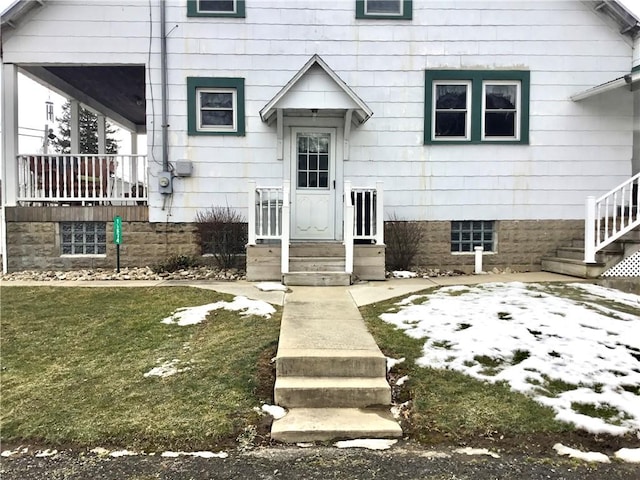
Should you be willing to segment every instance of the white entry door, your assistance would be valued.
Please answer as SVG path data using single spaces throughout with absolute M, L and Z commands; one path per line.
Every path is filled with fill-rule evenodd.
M 335 148 L 336 136 L 336 129 L 324 128 L 291 128 L 291 182 L 292 188 L 291 223 L 291 238 L 299 240 L 333 240 L 335 236 L 335 212 L 336 192 L 335 188 L 336 170 Z

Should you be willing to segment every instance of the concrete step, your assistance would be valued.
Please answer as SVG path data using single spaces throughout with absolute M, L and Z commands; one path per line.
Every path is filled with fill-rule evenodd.
M 385 377 L 370 378 L 322 377 L 277 377 L 275 382 L 274 395 L 276 404 L 288 408 L 361 408 L 378 405 L 391 405 L 391 391 Z
M 541 270 L 561 274 L 583 278 L 596 278 L 602 274 L 605 270 L 607 266 L 603 263 L 586 264 L 581 260 L 557 257 L 543 257 L 541 260 Z
M 344 256 L 332 257 L 290 257 L 289 262 L 289 270 L 295 272 L 318 272 L 322 271 L 329 272 L 345 272 L 345 260 Z
M 606 263 L 610 260 L 620 257 L 623 253 L 623 250 L 620 245 L 613 244 L 596 253 L 596 261 L 600 263 Z M 584 261 L 584 246 L 579 247 L 558 247 L 556 254 L 558 258 L 563 258 Z
M 323 408 L 296 408 L 289 410 L 286 416 L 273 422 L 271 433 L 271 438 L 277 441 L 291 443 L 303 442 L 326 441 L 337 439 L 382 438 L 397 438 L 402 436 L 402 429 L 387 409 Z
M 276 361 L 276 371 L 278 377 L 297 376 L 324 377 L 377 377 L 386 378 L 386 358 L 379 352 L 368 350 L 322 349 L 301 351 L 296 349 L 292 350 L 279 349 Z
M 290 244 L 290 257 L 344 257 L 345 253 L 345 245 L 341 242 L 296 242 Z
M 293 271 L 289 273 L 283 274 L 283 284 L 290 286 L 347 286 L 351 284 L 351 275 L 345 272 L 335 272 L 327 271 L 307 272 Z

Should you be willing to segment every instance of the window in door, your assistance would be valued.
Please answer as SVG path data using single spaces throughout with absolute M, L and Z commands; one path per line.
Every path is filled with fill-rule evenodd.
M 297 188 L 302 189 L 329 189 L 329 154 L 330 134 L 317 134 L 299 133 L 297 136 Z

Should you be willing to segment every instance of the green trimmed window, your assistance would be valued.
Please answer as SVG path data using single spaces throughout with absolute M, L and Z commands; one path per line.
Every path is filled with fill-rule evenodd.
M 244 78 L 225 78 L 187 77 L 188 121 L 188 135 L 229 135 L 244 136 L 245 132 L 244 83 Z
M 451 221 L 451 252 L 457 253 L 464 252 L 474 252 L 475 247 L 483 247 L 484 252 L 494 252 L 494 221 Z
M 404 19 L 408 20 L 412 19 L 412 0 L 356 0 L 356 19 Z
M 61 253 L 64 255 L 102 255 L 106 254 L 106 222 L 60 222 L 60 237 Z
M 424 144 L 449 143 L 504 143 L 529 144 L 529 105 L 530 71 L 505 71 L 427 70 L 425 77 L 425 121 Z
M 215 17 L 228 17 L 245 18 L 245 0 L 187 0 L 187 16 L 190 17 L 204 16 Z

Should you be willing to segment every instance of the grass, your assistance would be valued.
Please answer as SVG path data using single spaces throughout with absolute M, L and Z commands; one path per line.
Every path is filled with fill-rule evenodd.
M 540 405 L 525 395 L 511 391 L 506 383 L 491 384 L 479 381 L 455 371 L 418 367 L 415 362 L 421 356 L 425 339 L 413 339 L 391 325 L 380 320 L 379 315 L 387 311 L 398 299 L 393 299 L 360 308 L 368 327 L 385 355 L 395 358 L 405 357 L 405 361 L 394 368 L 397 375 L 410 375 L 409 396 L 413 401 L 408 425 L 403 426 L 413 439 L 430 444 L 442 441 L 499 434 L 507 436 L 536 433 L 572 432 L 572 426 L 554 420 L 554 411 Z M 486 357 L 481 359 L 485 366 L 497 366 L 503 361 Z M 522 359 L 528 352 L 518 352 L 516 360 Z
M 6 442 L 42 442 L 51 445 L 113 446 L 149 449 L 202 449 L 232 440 L 257 420 L 253 407 L 269 399 L 260 389 L 257 367 L 259 357 L 266 349 L 273 349 L 278 339 L 280 311 L 271 319 L 250 316 L 246 318 L 225 310 L 212 311 L 205 322 L 191 326 L 166 325 L 159 322 L 178 307 L 193 306 L 233 298 L 216 292 L 189 288 L 102 288 L 8 287 L 2 289 L 1 309 L 2 333 L 1 379 L 2 383 L 2 439 Z M 143 374 L 159 364 L 159 360 L 180 360 L 179 367 L 189 366 L 190 370 L 172 376 L 144 378 Z

